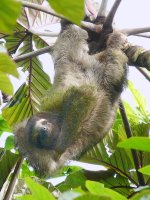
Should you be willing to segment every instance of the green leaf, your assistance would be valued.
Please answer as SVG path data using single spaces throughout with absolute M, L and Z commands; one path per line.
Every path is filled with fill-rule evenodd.
M 8 150 L 14 149 L 14 135 L 10 135 L 12 136 L 8 136 L 5 142 L 5 149 Z
M 129 196 L 130 192 L 128 188 L 130 185 L 128 180 L 130 179 L 130 181 L 134 184 L 136 184 L 137 180 L 136 175 L 134 172 L 130 173 L 130 170 L 135 168 L 134 167 L 133 158 L 131 154 L 131 151 L 123 149 L 117 148 L 117 144 L 120 140 L 124 139 L 123 132 L 121 138 L 120 135 L 121 134 L 116 134 L 112 131 L 110 131 L 101 142 L 94 146 L 94 147 L 81 157 L 82 161 L 87 162 L 89 162 L 88 163 L 92 161 L 92 163 L 96 164 L 96 163 L 105 167 L 110 170 L 102 171 L 102 170 L 96 173 L 94 173 L 94 177 L 95 177 L 102 183 L 109 188 L 111 188 L 113 184 L 114 190 L 124 195 Z M 115 131 L 117 131 L 120 133 L 118 127 L 123 126 L 121 125 L 119 126 L 119 123 L 121 123 L 120 118 L 118 118 L 120 122 L 117 122 L 118 124 L 116 128 L 115 127 Z M 118 187 L 118 183 L 119 181 L 119 186 L 121 186 L 122 187 Z M 128 187 L 124 187 L 125 184 Z
M 81 194 L 77 192 L 71 191 L 72 190 L 62 193 L 58 199 L 61 200 L 73 200 L 80 196 Z
M 75 172 L 67 176 L 66 181 L 65 179 L 65 183 L 69 186 L 71 187 L 69 188 L 73 188 L 80 187 L 78 186 L 84 187 L 86 179 L 84 175 L 84 173 L 81 169 L 80 171 Z
M 147 175 L 150 175 L 150 165 L 148 165 L 138 170 L 140 172 Z
M 16 24 L 17 19 L 19 16 L 21 9 L 21 5 L 18 1 L 14 0 L 1 0 L 0 3 L 0 32 L 9 34 L 12 33 L 13 29 Z
M 0 53 L 0 81 L 1 79 L 0 84 L 0 90 L 1 90 L 5 93 L 11 95 L 13 94 L 13 87 L 11 82 L 8 76 L 8 74 L 12 75 L 16 77 L 18 77 L 18 73 L 16 64 L 12 61 L 8 55 L 4 53 Z
M 110 197 L 108 197 L 105 195 L 98 196 L 93 194 L 85 194 L 81 196 L 74 199 L 75 200 L 114 200 Z
M 4 149 L 0 149 L 0 173 L 1 171 L 0 176 L 0 190 L 1 188 L 5 182 L 10 173 L 12 169 L 16 163 L 17 159 L 18 161 L 19 156 L 15 154 L 10 152 L 11 151 L 5 151 Z
M 109 197 L 113 200 L 126 200 L 126 198 L 122 195 L 110 189 L 106 188 L 103 187 L 105 186 L 101 183 L 93 181 L 86 181 L 86 186 L 89 191 L 90 192 L 94 194 L 97 194 L 103 196 Z
M 12 75 L 16 77 L 19 77 L 18 70 L 17 72 L 17 67 L 15 63 L 6 53 L 0 53 L 0 74 L 1 72 Z
M 21 196 L 21 199 L 24 199 L 28 200 L 30 198 L 30 199 L 41 200 L 55 200 L 55 198 L 53 196 L 46 188 L 32 180 L 32 179 L 28 177 L 24 179 L 26 180 L 25 181 L 30 190 L 31 190 L 32 194 L 31 196 L 29 195 L 24 196 L 23 198 Z M 31 198 L 32 195 L 33 198 Z
M 29 163 L 28 165 L 27 163 L 24 159 L 24 161 L 21 168 L 22 169 L 21 172 L 21 178 L 30 177 L 36 176 L 35 175 L 35 174 L 34 170 L 30 169 Z
M 23 195 L 25 196 L 17 197 L 17 199 L 26 200 L 38 200 L 36 198 L 31 195 Z
M 137 110 L 138 110 L 138 114 L 145 118 L 146 121 L 150 121 L 149 120 L 147 116 L 147 112 L 146 108 L 147 104 L 146 98 L 140 93 L 140 91 L 135 88 L 133 83 L 130 81 L 128 81 L 128 86 L 134 98 Z
M 104 184 L 94 181 L 86 181 L 86 187 L 89 191 L 91 193 L 96 194 L 100 194 L 99 190 L 102 188 L 104 188 Z
M 117 146 L 123 148 L 130 149 L 134 149 L 142 151 L 150 152 L 150 138 L 144 137 L 132 137 L 128 139 L 127 139 L 124 141 L 119 143 Z
M 1 114 L 0 116 L 0 135 L 4 132 L 12 132 L 10 128 L 7 123 L 2 116 Z
M 57 12 L 65 17 L 69 20 L 77 24 L 80 24 L 80 21 L 83 19 L 84 15 L 84 0 L 77 0 L 73 1 L 67 0 L 48 0 L 52 8 Z
M 130 199 L 132 200 L 149 200 L 150 198 L 150 189 L 145 189 L 143 190 L 139 193 L 135 195 Z
M 12 84 L 10 80 L 6 74 L 0 72 L 0 90 L 2 90 L 2 92 L 6 93 L 4 94 L 12 95 L 13 93 L 13 88 Z

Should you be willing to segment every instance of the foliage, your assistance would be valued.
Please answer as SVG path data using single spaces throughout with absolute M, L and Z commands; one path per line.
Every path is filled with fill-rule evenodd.
M 16 162 L 18 159 L 18 155 L 15 154 L 10 152 L 11 151 L 7 151 L 4 149 L 0 149 L 0 170 L 2 173 L 0 175 L 0 190 L 8 177 L 12 169 L 16 163 Z
M 131 130 L 134 137 L 127 138 L 120 113 L 118 112 L 116 120 L 112 130 L 102 141 L 82 156 L 81 161 L 104 166 L 106 170 L 97 171 L 97 172 L 85 170 L 78 167 L 66 166 L 57 173 L 56 177 L 65 175 L 65 180 L 55 186 L 48 184 L 46 180 L 37 181 L 34 172 L 24 160 L 19 176 L 19 180 L 23 180 L 24 185 L 29 188 L 29 192 L 24 195 L 16 193 L 17 199 L 34 200 L 42 199 L 77 200 L 88 199 L 99 200 L 124 200 L 128 198 L 132 200 L 141 200 L 150 198 L 150 164 L 150 140 L 148 137 L 150 125 L 150 114 L 146 108 L 146 100 L 134 86 L 130 81 L 129 88 L 135 100 L 135 109 L 125 102 L 124 103 Z M 38 56 L 23 59 L 16 64 L 11 60 L 16 56 L 20 56 L 32 52 L 38 48 L 45 47 L 47 44 L 51 46 L 54 42 L 56 38 L 42 36 L 34 33 L 38 30 L 56 23 L 59 21 L 57 18 L 45 13 L 25 7 L 22 7 L 20 18 L 18 18 L 20 11 L 20 2 L 13 0 L 1 0 L 0 7 L 0 22 L 1 26 L 0 31 L 0 39 L 4 40 L 6 50 L 2 45 L 0 56 L 0 90 L 5 93 L 11 95 L 11 98 L 4 108 L 0 117 L 0 136 L 7 132 L 12 132 L 11 127 L 36 113 L 39 109 L 40 101 L 47 91 L 51 86 L 50 78 L 44 70 L 43 64 L 40 60 Z M 0 149 L 0 171 L 3 171 L 0 175 L 0 188 L 3 187 L 6 180 L 11 182 L 12 171 L 19 157 L 16 150 L 12 152 L 14 149 L 14 138 L 11 134 L 5 141 L 5 148 Z M 55 0 L 48 0 L 53 9 L 60 14 L 70 20 L 78 24 L 82 19 L 84 14 L 83 1 Z M 23 72 L 27 72 L 27 79 L 19 88 L 13 96 L 13 88 L 9 78 L 9 74 L 18 77 L 17 66 L 21 68 Z M 42 6 L 44 5 L 44 0 L 33 0 L 28 2 L 37 3 Z M 143 178 L 144 184 L 140 184 L 139 173 Z M 135 159 L 133 152 L 137 154 L 138 163 L 135 163 Z M 138 164 L 138 169 L 136 169 L 135 164 Z M 21 185 L 18 185 L 22 190 Z
M 35 182 L 31 179 L 30 178 L 26 178 L 25 181 L 30 190 L 31 190 L 32 194 L 30 195 L 26 195 L 22 197 L 18 198 L 24 200 L 31 200 L 29 199 L 36 200 L 47 200 L 47 199 L 51 200 L 55 200 L 55 199 L 47 189 L 39 184 Z
M 16 21 L 19 16 L 21 7 L 20 3 L 14 0 L 10 0 L 4 1 L 6 0 L 1 0 L 0 9 L 0 25 L 1 23 L 0 31 L 1 33 L 5 33 L 9 34 L 13 32 L 12 31 L 15 25 L 16 25 Z
M 61 14 L 67 18 L 68 19 L 77 24 L 80 24 L 80 21 L 83 19 L 84 15 L 84 1 L 82 0 L 71 1 L 67 0 L 62 1 L 60 0 L 54 1 L 56 0 L 48 0 L 53 9 L 57 12 Z M 71 9 L 71 13 L 70 11 Z M 73 8 L 75 9 L 72 9 Z
M 130 138 L 126 140 L 125 140 L 117 145 L 119 146 L 117 147 L 122 147 L 128 149 L 135 149 L 137 150 L 150 152 L 150 140 L 149 138 L 141 137 L 133 137 L 131 138 Z
M 11 95 L 13 94 L 13 87 L 9 79 L 8 75 L 12 75 L 16 77 L 18 77 L 18 73 L 16 69 L 16 65 L 10 58 L 6 53 L 0 53 L 0 81 L 1 79 L 0 85 L 0 89 L 5 93 Z

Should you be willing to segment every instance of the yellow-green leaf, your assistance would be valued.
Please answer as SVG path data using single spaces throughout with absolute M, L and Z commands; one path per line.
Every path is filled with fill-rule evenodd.
M 1 91 L 7 94 L 10 95 L 14 94 L 13 93 L 13 88 L 12 84 L 7 75 L 1 72 L 0 73 L 0 90 L 3 90 Z
M 49 189 L 47 189 L 43 186 L 37 183 L 30 178 L 28 176 L 25 180 L 25 181 L 27 185 L 31 191 L 33 199 L 40 200 L 55 200 L 55 199 L 52 194 L 47 190 Z
M 150 176 L 150 165 L 148 165 L 144 167 L 138 170 L 138 171 L 142 173 Z
M 8 55 L 4 53 L 0 53 L 0 74 L 1 72 L 12 75 L 16 77 L 20 76 L 18 74 L 16 63 L 11 60 L 11 59 Z
M 122 142 L 121 142 L 116 146 L 123 148 L 129 149 L 133 149 L 143 151 L 150 152 L 150 138 L 144 137 L 132 137 L 128 139 Z
M 0 32 L 2 33 L 11 34 L 15 25 L 16 25 L 17 17 L 18 19 L 21 10 L 21 6 L 20 2 L 19 2 L 15 0 L 0 0 Z
M 83 19 L 84 15 L 84 0 L 77 0 L 73 1 L 67 0 L 48 0 L 52 8 L 58 13 L 62 15 L 68 19 L 69 20 L 77 24 L 80 24 L 80 21 Z
M 118 193 L 117 192 L 107 188 L 104 188 L 104 185 L 101 183 L 93 181 L 86 181 L 86 186 L 90 193 L 91 192 L 93 194 L 99 195 L 101 196 L 105 196 L 106 198 L 108 197 L 109 199 L 109 197 L 113 200 L 127 200 L 124 196 Z

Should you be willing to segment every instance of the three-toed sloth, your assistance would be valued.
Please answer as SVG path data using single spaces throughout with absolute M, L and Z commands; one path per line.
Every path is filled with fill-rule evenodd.
M 27 158 L 31 165 L 41 174 L 49 175 L 62 166 L 69 160 L 78 158 L 86 151 L 94 145 L 98 143 L 110 129 L 112 127 L 116 114 L 119 102 L 119 98 L 126 83 L 127 67 L 127 58 L 123 51 L 124 48 L 127 42 L 126 36 L 118 32 L 114 32 L 109 35 L 107 42 L 107 46 L 105 50 L 94 55 L 89 55 L 87 42 L 88 36 L 86 31 L 74 25 L 68 25 L 64 31 L 60 35 L 57 40 L 54 48 L 53 55 L 55 65 L 55 77 L 53 87 L 43 98 L 41 112 L 19 124 L 15 130 L 15 137 L 19 150 L 23 156 Z

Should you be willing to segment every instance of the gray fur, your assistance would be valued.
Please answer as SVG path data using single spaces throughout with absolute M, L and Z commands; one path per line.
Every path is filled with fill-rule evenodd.
M 20 151 L 30 162 L 33 167 L 39 172 L 47 175 L 51 174 L 63 165 L 69 160 L 80 157 L 84 152 L 100 141 L 112 126 L 116 115 L 116 111 L 118 107 L 120 95 L 126 83 L 127 68 L 126 67 L 127 59 L 126 55 L 122 51 L 127 41 L 125 35 L 118 32 L 115 32 L 110 35 L 107 42 L 107 46 L 105 50 L 95 55 L 89 55 L 88 50 L 88 45 L 86 41 L 88 37 L 87 32 L 74 25 L 69 25 L 67 29 L 63 31 L 56 42 L 53 55 L 55 66 L 55 76 L 53 88 L 43 99 L 41 113 L 21 124 L 15 129 L 16 141 Z

